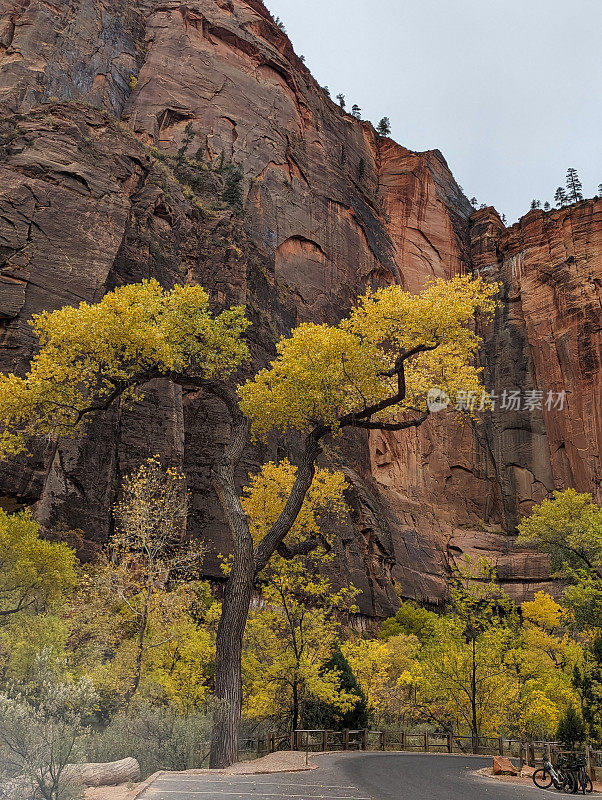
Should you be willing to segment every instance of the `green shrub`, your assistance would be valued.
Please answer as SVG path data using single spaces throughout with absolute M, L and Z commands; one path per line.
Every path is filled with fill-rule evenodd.
M 200 767 L 208 754 L 211 728 L 211 712 L 195 712 L 185 716 L 171 708 L 154 707 L 147 703 L 139 703 L 114 717 L 104 731 L 91 737 L 88 748 L 88 756 L 91 761 L 111 761 L 133 756 L 139 762 L 143 778 L 161 769 L 180 770 Z

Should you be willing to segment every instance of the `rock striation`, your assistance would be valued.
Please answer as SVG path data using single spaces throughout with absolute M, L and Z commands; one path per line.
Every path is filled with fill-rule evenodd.
M 27 321 L 33 312 L 98 298 L 113 286 L 154 276 L 167 285 L 186 280 L 205 284 L 215 305 L 245 302 L 252 320 L 253 367 L 267 363 L 278 337 L 300 321 L 337 321 L 366 286 L 397 282 L 417 292 L 428 278 L 473 270 L 503 284 L 503 306 L 486 336 L 482 355 L 487 385 L 501 396 L 505 389 L 566 392 L 564 408 L 493 409 L 478 426 L 459 426 L 455 415 L 441 412 L 416 432 L 349 436 L 331 458 L 349 477 L 349 518 L 339 531 L 336 573 L 361 588 L 361 609 L 369 616 L 385 616 L 397 606 L 397 591 L 435 603 L 442 602 L 449 565 L 464 552 L 492 556 L 508 589 L 518 600 L 550 585 L 547 560 L 513 545 L 517 520 L 555 487 L 573 486 L 600 495 L 602 202 L 588 201 L 554 212 L 533 211 L 508 230 L 492 207 L 474 213 L 439 152 L 412 153 L 341 110 L 318 85 L 259 0 L 103 0 L 0 0 L 0 370 L 23 372 L 35 347 Z M 110 533 L 112 507 L 121 478 L 150 454 L 159 453 L 186 472 L 191 490 L 190 531 L 208 542 L 207 575 L 219 578 L 216 554 L 228 549 L 228 533 L 210 485 L 211 454 L 226 435 L 223 417 L 198 397 L 157 381 L 133 411 L 116 408 L 91 421 L 85 437 L 58 444 L 37 442 L 30 458 L 11 459 L 0 468 L 0 502 L 9 509 L 31 504 L 46 528 L 81 528 L 88 542 L 101 544 Z M 249 454 L 240 476 L 279 452 L 271 445 Z M 225 192 L 229 181 L 240 194 L 243 215 Z M 185 147 L 187 168 L 178 170 L 175 157 Z

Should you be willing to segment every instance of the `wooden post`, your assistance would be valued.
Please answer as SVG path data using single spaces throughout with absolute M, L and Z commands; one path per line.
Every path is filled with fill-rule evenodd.
M 296 732 L 292 731 L 290 737 L 290 748 L 291 750 L 295 750 L 295 733 Z
M 274 753 L 276 748 L 275 747 L 275 734 L 271 733 L 269 739 L 269 748 L 271 753 Z
M 401 733 L 401 750 L 404 751 L 406 750 L 406 732 L 404 729 Z
M 344 729 L 343 732 L 343 750 L 346 750 L 345 751 L 349 749 L 349 729 Z
M 593 765 L 593 761 L 591 755 L 591 748 L 589 744 L 586 744 L 586 770 L 588 775 L 593 782 L 595 779 L 595 769 Z
M 498 743 L 498 751 L 500 756 L 504 756 L 504 747 L 503 738 L 499 736 Z
M 321 733 L 321 746 L 322 752 L 326 752 L 327 748 L 327 732 L 328 731 L 324 730 Z
M 472 737 L 472 750 L 473 754 L 478 754 L 478 738 L 477 736 L 473 734 Z
M 367 730 L 363 729 L 361 733 L 361 749 L 364 751 L 368 750 L 367 749 Z
M 450 755 L 453 751 L 453 736 L 450 732 L 447 735 L 447 750 Z
M 428 753 L 429 751 L 429 736 L 428 732 L 424 734 L 424 752 Z
M 385 751 L 385 733 L 386 732 L 382 731 L 379 734 L 379 739 L 380 749 L 381 751 Z

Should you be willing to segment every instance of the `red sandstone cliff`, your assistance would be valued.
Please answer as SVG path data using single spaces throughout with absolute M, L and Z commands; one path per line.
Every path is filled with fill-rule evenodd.
M 253 320 L 252 347 L 256 366 L 269 359 L 275 338 L 301 320 L 337 320 L 367 284 L 397 281 L 416 291 L 428 277 L 475 269 L 504 282 L 504 305 L 483 347 L 487 379 L 493 388 L 565 388 L 571 397 L 564 412 L 493 412 L 479 427 L 459 427 L 451 415 L 439 414 L 416 433 L 350 438 L 335 459 L 350 477 L 350 519 L 340 532 L 338 568 L 362 590 L 362 608 L 369 614 L 387 614 L 397 603 L 392 582 L 399 579 L 405 594 L 441 600 L 449 561 L 465 550 L 495 556 L 503 579 L 518 598 L 546 584 L 546 560 L 512 548 L 512 535 L 518 516 L 557 485 L 600 491 L 600 288 L 602 266 L 600 204 L 588 203 L 548 214 L 533 212 L 507 231 L 491 208 L 474 214 L 438 151 L 417 154 L 375 135 L 370 125 L 356 121 L 325 96 L 259 0 L 204 0 L 164 2 L 0 0 L 0 368 L 23 370 L 33 349 L 26 320 L 35 311 L 98 297 L 117 284 L 154 275 L 166 284 L 188 279 L 207 285 L 215 303 L 246 302 Z M 214 409 L 159 382 L 132 413 L 116 409 L 92 422 L 87 437 L 55 447 L 38 445 L 34 457 L 3 464 L 0 480 L 6 506 L 34 503 L 43 524 L 80 527 L 91 540 L 102 541 L 109 531 L 110 510 L 120 478 L 150 453 L 161 452 L 187 473 L 192 493 L 190 528 L 223 552 L 228 536 L 209 483 L 211 453 L 225 433 Z M 188 152 L 201 154 L 208 168 L 194 189 L 175 180 L 152 148 L 174 154 L 181 145 L 186 125 L 194 136 Z M 219 165 L 231 162 L 242 165 L 245 216 L 214 202 L 224 187 Z M 208 556 L 207 572 L 218 574 L 214 555 Z

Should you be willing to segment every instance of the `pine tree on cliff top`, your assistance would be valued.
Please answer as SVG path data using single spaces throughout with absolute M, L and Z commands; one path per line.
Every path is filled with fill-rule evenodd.
M 567 195 L 569 202 L 576 202 L 583 199 L 582 188 L 582 184 L 578 176 L 577 170 L 574 168 L 568 168 L 566 178 Z
M 384 137 L 390 136 L 391 132 L 391 126 L 390 121 L 388 117 L 383 117 L 380 121 L 378 125 L 376 130 L 379 136 Z
M 602 184 L 601 182 L 598 186 L 598 190 L 597 192 L 599 197 L 602 197 Z
M 361 117 L 361 108 L 356 104 L 355 103 L 352 107 L 352 114 L 356 119 L 360 119 Z
M 338 95 L 337 93 L 336 99 L 338 100 L 340 107 L 344 110 L 346 106 L 345 96 L 343 93 L 339 93 Z
M 555 203 L 556 201 L 557 206 L 561 207 L 565 206 L 567 202 L 567 198 L 565 190 L 561 187 L 558 187 L 555 193 L 554 197 Z

